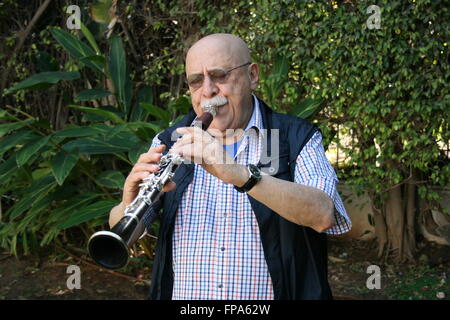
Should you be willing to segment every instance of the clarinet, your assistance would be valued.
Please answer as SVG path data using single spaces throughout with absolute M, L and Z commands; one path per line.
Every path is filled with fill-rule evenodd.
M 164 185 L 172 179 L 175 174 L 176 169 L 185 161 L 180 155 L 168 152 L 166 155 L 162 156 L 158 164 L 159 169 L 142 180 L 137 197 L 127 206 L 121 219 L 110 231 L 98 231 L 91 236 L 88 242 L 88 251 L 92 259 L 101 266 L 108 269 L 118 269 L 123 267 L 128 263 L 130 254 L 130 249 L 137 240 L 141 237 L 144 232 L 145 226 L 143 219 L 146 213 L 151 216 L 148 220 L 154 220 L 156 214 L 151 206 L 160 199 Z M 201 116 L 196 117 L 192 125 L 198 127 L 206 131 L 216 114 L 216 106 L 211 103 L 205 106 L 202 106 L 203 112 Z

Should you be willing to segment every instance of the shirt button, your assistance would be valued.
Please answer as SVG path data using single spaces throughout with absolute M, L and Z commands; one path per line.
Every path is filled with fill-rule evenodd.
M 221 247 L 220 249 L 221 251 L 225 251 L 225 247 Z
M 218 286 L 219 289 L 223 288 L 223 286 L 224 285 L 220 284 Z

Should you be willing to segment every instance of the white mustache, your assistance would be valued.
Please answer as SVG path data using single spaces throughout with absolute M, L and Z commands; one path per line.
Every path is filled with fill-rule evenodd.
M 227 98 L 226 98 L 222 96 L 216 96 L 216 97 L 204 101 L 201 106 L 204 108 L 208 106 L 215 107 L 221 106 L 227 103 L 228 102 Z

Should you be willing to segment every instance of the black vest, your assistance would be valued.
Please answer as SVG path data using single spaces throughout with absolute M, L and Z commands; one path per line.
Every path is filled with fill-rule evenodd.
M 248 196 L 259 226 L 264 253 L 273 285 L 275 299 L 332 299 L 327 277 L 327 251 L 326 234 L 317 232 L 310 228 L 297 225 L 288 221 L 252 197 Z M 176 189 L 164 194 L 162 201 L 162 210 L 157 248 L 154 260 L 150 292 L 150 299 L 171 299 L 173 286 L 172 253 L 172 240 L 175 218 L 179 203 L 186 188 L 193 181 L 194 164 L 183 164 L 178 169 L 173 179 L 177 185 Z M 280 144 L 278 170 L 273 176 L 280 179 L 294 181 L 294 173 L 297 156 L 318 128 L 303 119 L 272 111 L 263 101 L 259 100 L 262 117 L 263 125 L 269 135 L 263 147 L 265 154 L 270 155 L 270 129 L 279 129 Z M 196 114 L 192 111 L 175 125 L 159 134 L 159 138 L 163 144 L 167 145 L 166 152 L 174 143 L 171 139 L 172 133 L 176 128 L 190 126 Z M 263 163 L 259 162 L 258 167 L 271 167 L 271 162 Z

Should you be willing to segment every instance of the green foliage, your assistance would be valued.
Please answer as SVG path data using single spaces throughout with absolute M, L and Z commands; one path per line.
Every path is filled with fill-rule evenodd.
M 13 93 L 17 91 L 25 89 L 32 90 L 39 90 L 37 89 L 43 90 L 48 88 L 62 80 L 74 80 L 79 78 L 80 76 L 79 72 L 75 71 L 71 72 L 59 72 L 43 72 L 32 76 L 22 81 L 13 87 L 7 90 L 5 94 Z
M 449 10 L 443 0 L 381 1 L 376 3 L 381 9 L 381 29 L 368 29 L 366 8 L 375 3 L 368 1 L 296 1 L 292 0 L 212 1 L 162 0 L 127 3 L 102 0 L 83 8 L 81 30 L 67 32 L 58 27 L 41 28 L 19 58 L 9 57 L 3 64 L 14 72 L 16 84 L 10 83 L 5 99 L 9 108 L 0 111 L 0 170 L 2 205 L 7 208 L 0 225 L 0 243 L 15 252 L 17 244 L 29 247 L 27 242 L 36 239 L 46 245 L 75 225 L 86 233 L 105 222 L 109 205 L 118 201 L 123 179 L 140 154 L 147 150 L 154 135 L 173 123 L 191 109 L 184 81 L 184 58 L 187 48 L 202 36 L 216 32 L 229 32 L 238 35 L 248 43 L 252 53 L 252 61 L 257 62 L 261 71 L 257 94 L 276 110 L 312 119 L 320 124 L 326 145 L 334 140 L 350 159 L 349 168 L 339 174 L 360 191 L 366 190 L 375 197 L 382 198 L 390 187 L 406 182 L 413 172 L 418 181 L 419 196 L 436 201 L 436 195 L 428 185 L 450 186 L 450 168 L 442 147 L 449 144 L 450 97 L 447 82 L 450 77 L 448 44 Z M 0 16 L 6 18 L 21 8 L 9 1 L 11 8 L 0 5 Z M 334 134 L 339 126 L 352 138 L 345 146 Z M 5 48 L 13 52 L 15 36 L 4 37 Z M 60 108 L 66 113 L 65 123 L 57 123 Z M 65 25 L 64 15 L 55 11 L 60 23 L 52 25 Z M 49 105 L 48 113 L 37 107 L 41 101 Z M 110 29 L 106 26 L 120 16 L 120 22 Z M 94 213 L 96 202 L 103 213 Z M 58 4 L 70 4 L 62 0 Z
M 77 125 L 71 125 L 56 131 L 48 123 L 12 107 L 1 113 L 0 121 L 9 121 L 0 125 L 0 134 L 5 137 L 0 141 L 0 154 L 4 160 L 0 164 L 0 176 L 3 181 L 0 192 L 8 195 L 10 205 L 3 216 L 0 225 L 0 244 L 16 254 L 19 243 L 26 254 L 29 247 L 28 239 L 40 239 L 40 245 L 48 244 L 65 230 L 77 226 L 85 232 L 93 232 L 93 228 L 106 222 L 109 211 L 119 200 L 126 173 L 141 153 L 146 152 L 153 136 L 171 123 L 171 114 L 152 105 L 152 93 L 146 85 L 137 92 L 136 103 L 132 105 L 133 84 L 128 76 L 125 53 L 121 37 L 115 36 L 111 39 L 108 59 L 91 59 L 92 56 L 102 57 L 83 42 L 65 31 L 53 27 L 52 34 L 62 47 L 75 58 L 81 69 L 85 66 L 99 72 L 96 81 L 97 86 L 109 81 L 114 85 L 113 92 L 116 104 L 110 106 L 108 98 L 113 94 L 107 89 L 81 89 L 68 103 L 68 107 L 82 115 Z M 5 94 L 11 94 L 22 90 L 33 91 L 53 86 L 62 80 L 71 81 L 81 78 L 79 71 L 64 72 L 43 72 L 27 78 L 8 90 Z M 105 104 L 94 107 L 76 105 L 72 102 L 88 102 L 93 100 Z M 179 99 L 172 105 L 175 112 L 180 108 L 185 109 L 187 100 Z M 92 36 L 89 41 L 93 48 L 99 48 Z M 23 115 L 27 118 L 23 121 L 16 115 Z M 89 30 L 84 30 L 84 34 L 90 34 Z

